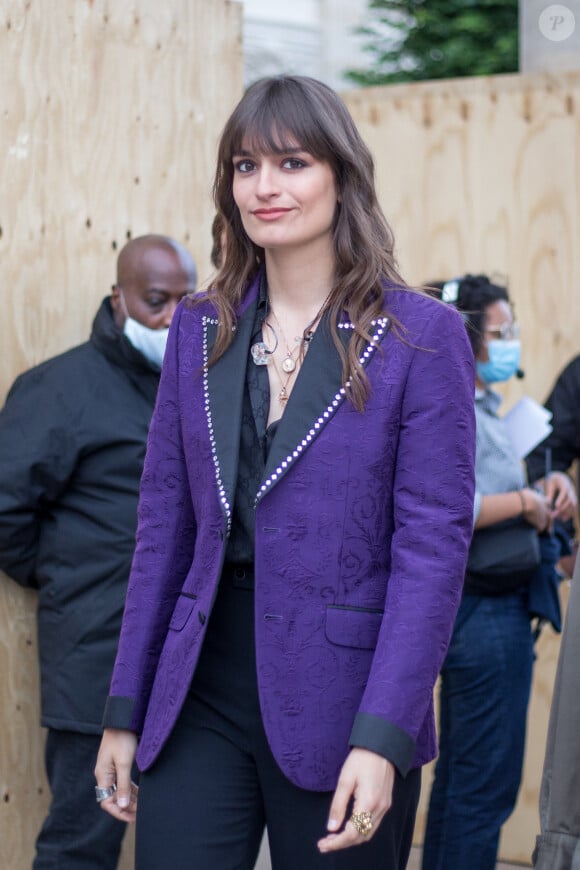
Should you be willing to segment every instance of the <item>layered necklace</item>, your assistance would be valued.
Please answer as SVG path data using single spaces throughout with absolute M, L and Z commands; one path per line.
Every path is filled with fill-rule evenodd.
M 315 320 L 310 322 L 304 330 L 302 334 L 294 337 L 294 344 L 290 346 L 284 335 L 280 323 L 272 308 L 271 313 L 280 331 L 280 334 L 286 348 L 286 354 L 282 360 L 281 367 L 286 377 L 284 378 L 278 368 L 274 354 L 272 354 L 272 363 L 277 376 L 280 382 L 280 390 L 278 394 L 278 401 L 284 407 L 288 401 L 290 393 L 289 388 L 290 382 L 303 360 L 309 344 L 314 334 L 313 328 L 317 319 L 320 317 L 320 311 L 316 316 Z
M 297 375 L 306 353 L 308 346 L 314 335 L 314 331 L 325 309 L 330 294 L 328 294 L 315 316 L 306 326 L 301 335 L 295 335 L 292 343 L 288 342 L 278 318 L 270 305 L 266 316 L 262 324 L 269 329 L 272 334 L 274 341 L 273 347 L 269 348 L 265 341 L 258 342 L 251 346 L 251 352 L 253 360 L 256 365 L 267 365 L 271 360 L 280 384 L 280 389 L 277 397 L 280 405 L 284 408 L 289 398 L 291 390 L 290 383 L 294 375 Z M 278 330 L 286 351 L 280 364 L 283 374 L 281 373 L 275 358 L 275 353 L 279 345 Z M 275 323 L 269 320 L 270 315 Z

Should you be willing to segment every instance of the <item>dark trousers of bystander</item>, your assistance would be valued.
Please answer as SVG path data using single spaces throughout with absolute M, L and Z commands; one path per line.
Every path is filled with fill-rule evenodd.
M 49 729 L 46 742 L 45 761 L 47 775 L 52 795 L 49 811 L 37 839 L 33 870 L 116 870 L 126 825 L 114 819 L 100 808 L 95 799 L 95 782 L 93 772 L 100 743 L 101 736 Z
M 500 596 L 464 595 L 441 676 L 440 703 L 440 748 L 430 800 L 423 852 L 422 870 L 495 870 L 501 827 L 514 809 L 520 784 L 525 744 L 526 720 L 534 655 L 526 592 Z

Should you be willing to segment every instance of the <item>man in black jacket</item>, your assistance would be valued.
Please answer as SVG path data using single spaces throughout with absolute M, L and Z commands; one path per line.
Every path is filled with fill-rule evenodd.
M 21 585 L 38 588 L 38 641 L 40 662 L 42 725 L 48 728 L 45 761 L 53 801 L 37 840 L 34 870 L 115 869 L 125 827 L 100 810 L 95 800 L 93 769 L 100 740 L 102 715 L 114 660 L 134 542 L 138 494 L 148 428 L 156 395 L 169 324 L 179 299 L 196 289 L 196 268 L 190 253 L 173 239 L 150 234 L 128 242 L 118 256 L 116 285 L 97 311 L 89 341 L 22 374 L 13 385 L 0 416 L 0 568 Z
M 564 562 L 568 575 L 573 577 L 564 630 L 558 658 L 558 667 L 552 700 L 540 794 L 540 810 L 541 834 L 538 838 L 532 862 L 536 870 L 567 870 L 578 865 L 580 853 L 580 753 L 578 738 L 580 726 L 580 683 L 578 661 L 580 651 L 580 559 L 574 546 L 572 556 Z M 529 477 L 533 479 L 544 477 L 547 450 L 553 470 L 568 471 L 573 463 L 580 461 L 580 356 L 575 356 L 558 376 L 545 405 L 553 414 L 551 422 L 554 430 L 543 443 L 537 447 L 527 459 Z
M 544 479 L 546 449 L 550 450 L 550 465 L 552 470 L 567 472 L 575 459 L 580 459 L 580 356 L 577 356 L 568 363 L 558 376 L 551 392 L 544 405 L 552 414 L 552 433 L 526 458 L 530 480 Z

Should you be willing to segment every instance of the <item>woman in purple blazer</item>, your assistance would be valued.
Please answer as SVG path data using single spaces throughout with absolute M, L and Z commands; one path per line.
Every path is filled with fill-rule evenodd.
M 394 264 L 392 235 L 376 200 L 373 161 L 343 103 L 331 89 L 312 79 L 293 76 L 261 80 L 247 91 L 225 126 L 219 146 L 214 195 L 223 226 L 225 256 L 209 292 L 180 306 L 172 323 L 142 481 L 137 543 L 97 769 L 97 798 L 115 817 L 129 821 L 136 817 L 137 789 L 129 780 L 134 756 L 141 771 L 136 846 L 138 870 L 190 867 L 216 870 L 253 868 L 266 825 L 274 870 L 327 868 L 401 870 L 407 864 L 420 785 L 420 767 L 436 754 L 432 690 L 447 648 L 460 595 L 471 532 L 474 489 L 473 356 L 458 312 L 406 287 Z

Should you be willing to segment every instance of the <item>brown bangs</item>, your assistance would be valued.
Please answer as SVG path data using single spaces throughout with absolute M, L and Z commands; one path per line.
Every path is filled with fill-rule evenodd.
M 226 161 L 233 159 L 234 155 L 249 151 L 254 154 L 281 154 L 293 151 L 298 147 L 318 159 L 330 161 L 333 150 L 320 125 L 320 112 L 316 113 L 314 105 L 311 112 L 305 112 L 305 102 L 303 93 L 295 93 L 293 88 L 277 86 L 278 82 L 274 81 L 268 91 L 259 101 L 248 100 L 243 107 L 239 106 L 230 119 L 226 133 L 226 141 L 222 141 L 222 159 Z

